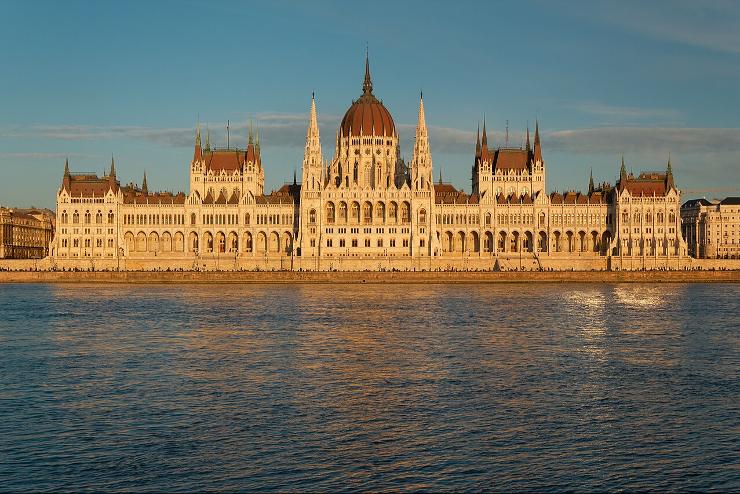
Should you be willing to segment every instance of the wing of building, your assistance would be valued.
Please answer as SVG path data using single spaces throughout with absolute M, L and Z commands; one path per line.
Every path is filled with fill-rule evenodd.
M 67 163 L 57 198 L 57 233 L 52 244 L 52 259 L 61 266 L 131 269 L 493 269 L 637 268 L 671 266 L 687 254 L 679 219 L 680 191 L 675 187 L 670 159 L 664 172 L 628 174 L 623 161 L 617 185 L 589 183 L 588 191 L 546 192 L 546 166 L 538 122 L 531 143 L 528 129 L 524 147 L 495 146 L 488 136 L 485 122 L 475 144 L 470 195 L 441 180 L 435 182 L 423 96 L 420 100 L 412 158 L 408 163 L 402 160 L 398 130 L 390 112 L 375 95 L 367 58 L 361 94 L 348 108 L 337 131 L 332 159 L 325 160 L 321 147 L 316 102 L 312 96 L 300 184 L 297 180 L 265 195 L 264 170 L 259 141 L 250 131 L 245 148 L 211 148 L 207 134 L 204 147 L 197 128 L 187 193 L 150 192 L 145 175 L 141 186 L 119 184 L 113 160 L 107 176 L 70 172 Z

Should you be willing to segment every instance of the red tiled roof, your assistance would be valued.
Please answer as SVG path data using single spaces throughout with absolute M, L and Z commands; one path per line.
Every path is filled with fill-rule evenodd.
M 206 164 L 206 168 L 218 173 L 222 170 L 232 173 L 237 170 L 241 170 L 244 163 L 245 155 L 244 151 L 241 151 L 232 149 L 230 150 L 209 150 L 202 153 Z
M 519 149 L 499 149 L 495 151 L 493 162 L 495 170 L 501 169 L 504 170 L 527 170 L 528 168 L 529 154 L 527 150 Z
M 63 185 L 72 197 L 92 197 L 90 196 L 103 197 L 112 188 L 113 192 L 117 193 L 119 185 L 116 181 L 108 177 L 99 178 L 97 175 L 81 174 L 71 175 L 63 180 Z

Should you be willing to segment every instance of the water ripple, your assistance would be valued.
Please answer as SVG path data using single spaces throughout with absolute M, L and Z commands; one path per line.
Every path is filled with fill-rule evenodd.
M 132 286 L 0 285 L 0 491 L 453 491 L 665 491 L 740 491 L 738 451 L 740 367 L 737 315 L 740 311 L 739 285 L 511 285 L 490 286 L 242 285 Z

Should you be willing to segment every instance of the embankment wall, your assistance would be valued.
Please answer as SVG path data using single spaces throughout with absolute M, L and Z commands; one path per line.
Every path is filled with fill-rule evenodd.
M 328 272 L 322 271 L 267 271 L 263 272 L 249 271 L 177 271 L 172 272 L 145 271 L 97 272 L 9 271 L 0 272 L 0 283 L 171 283 L 175 284 L 190 283 L 441 283 L 496 283 L 529 282 L 576 283 L 683 283 L 740 282 L 740 270 L 703 271 L 546 271 L 542 272 L 526 271 L 522 272 L 470 271 L 466 272 L 454 271 L 429 272 L 369 271 L 365 272 L 355 271 Z

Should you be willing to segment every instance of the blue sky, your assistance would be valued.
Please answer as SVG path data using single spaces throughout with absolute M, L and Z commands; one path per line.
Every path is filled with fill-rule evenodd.
M 53 207 L 66 155 L 73 171 L 103 171 L 114 154 L 120 180 L 139 182 L 146 169 L 150 189 L 185 191 L 196 120 L 210 129 L 212 143 L 225 144 L 225 121 L 231 120 L 231 143 L 245 143 L 247 122 L 252 118 L 261 129 L 267 190 L 278 187 L 300 169 L 311 91 L 316 92 L 325 159 L 331 159 L 335 131 L 350 102 L 361 93 L 365 46 L 369 47 L 375 93 L 391 111 L 402 136 L 402 154 L 410 160 L 419 93 L 423 89 L 435 171 L 469 192 L 476 126 L 484 116 L 496 144 L 502 144 L 508 119 L 511 145 L 521 143 L 523 129 L 539 118 L 550 190 L 585 189 L 591 167 L 596 181 L 615 181 L 622 152 L 630 169 L 663 170 L 670 151 L 677 182 L 686 197 L 740 195 L 740 1 L 506 2 L 300 2 L 80 1 L 3 1 L 4 22 L 0 43 L 0 205 Z

